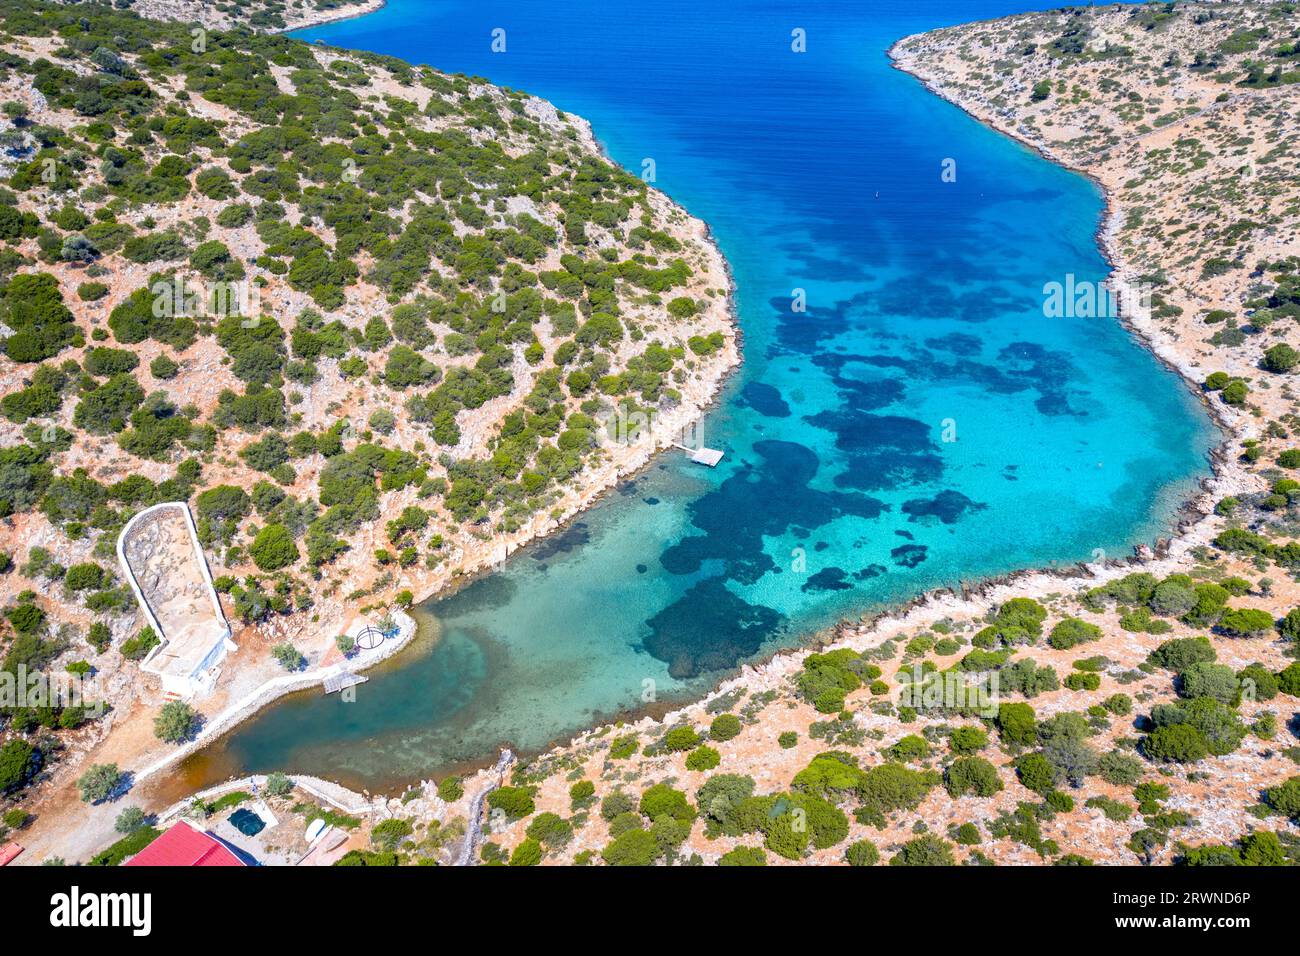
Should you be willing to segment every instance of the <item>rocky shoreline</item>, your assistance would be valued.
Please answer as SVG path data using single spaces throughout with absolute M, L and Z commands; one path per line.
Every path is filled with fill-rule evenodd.
M 357 4 L 351 4 L 342 10 L 332 11 L 320 11 L 318 15 L 306 18 L 303 22 L 290 25 L 274 32 L 285 33 L 317 27 L 324 25 L 358 18 L 372 14 L 384 8 L 387 4 L 386 0 L 362 0 Z
M 1214 501 L 1225 496 L 1258 491 L 1262 484 L 1230 452 L 1230 448 L 1253 434 L 1249 417 L 1219 403 L 1206 401 L 1196 369 L 1178 350 L 1178 341 L 1155 328 L 1150 317 L 1121 312 L 1118 319 L 1137 342 L 1183 382 L 1205 408 L 1225 436 L 1211 454 L 1212 476 L 1201 480 L 1201 493 L 1184 500 L 1170 538 L 1161 542 L 1157 553 L 1061 568 L 1027 568 L 962 586 L 932 589 L 897 607 L 855 620 L 845 620 L 811 637 L 798 648 L 779 650 L 759 661 L 744 665 L 736 676 L 723 681 L 703 697 L 676 705 L 645 708 L 630 713 L 626 720 L 609 721 L 556 741 L 534 759 L 553 758 L 611 732 L 649 732 L 666 730 L 703 705 L 736 691 L 759 692 L 797 672 L 808 654 L 843 646 L 862 651 L 888 640 L 881 632 L 923 627 L 950 615 L 980 616 L 1011 596 L 1038 597 L 1069 587 L 1095 586 L 1141 568 L 1157 575 L 1187 570 L 1192 549 L 1208 545 L 1223 524 L 1213 511 Z M 977 121 L 1021 143 L 1045 158 L 1093 181 L 1104 196 L 1105 208 L 1096 232 L 1097 243 L 1111 269 L 1111 282 L 1132 283 L 1136 274 L 1117 247 L 1116 232 L 1124 212 L 1110 187 L 1090 171 L 990 110 L 980 110 L 937 83 L 901 54 L 902 38 L 887 51 L 895 68 L 917 79 L 931 93 L 958 107 Z M 470 787 L 482 784 L 494 757 L 483 757 L 483 768 L 466 782 Z
M 1177 343 L 1153 327 L 1149 318 L 1123 311 L 1117 318 L 1133 337 L 1194 394 L 1225 435 L 1211 455 L 1212 476 L 1201 480 L 1201 493 L 1183 501 L 1170 537 L 1161 541 L 1154 560 L 1138 555 L 1058 568 L 1026 568 L 971 583 L 932 589 L 898 606 L 853 620 L 844 620 L 809 637 L 799 647 L 778 650 L 742 668 L 701 697 L 633 710 L 557 740 L 532 758 L 553 757 L 613 729 L 643 731 L 670 727 L 694 708 L 738 690 L 754 691 L 770 688 L 774 680 L 797 672 L 808 654 L 844 645 L 862 651 L 889 638 L 868 639 L 873 632 L 923 627 L 948 615 L 980 615 L 1011 596 L 1038 597 L 1066 587 L 1096 586 L 1139 568 L 1163 575 L 1186 569 L 1191 549 L 1209 544 L 1222 524 L 1213 513 L 1214 501 L 1225 496 L 1258 490 L 1258 481 L 1227 450 L 1250 435 L 1247 417 L 1220 404 L 1206 401 L 1193 367 L 1177 352 Z M 903 62 L 897 41 L 888 52 L 895 68 L 917 79 L 931 93 L 958 107 L 976 120 L 1030 148 L 1045 158 L 1095 182 L 1106 202 L 1096 233 L 1097 244 L 1111 269 L 1110 281 L 1130 284 L 1135 277 L 1116 245 L 1115 230 L 1124 213 L 1106 183 L 1044 142 L 1027 136 L 989 111 L 975 109 Z M 618 484 L 652 464 L 653 455 L 594 492 L 593 498 L 560 521 L 561 525 L 592 505 Z M 484 783 L 497 757 L 485 754 L 466 783 L 472 786 Z M 724 257 L 733 327 L 740 329 L 734 306 L 734 281 Z M 585 132 L 584 140 L 607 156 L 585 119 L 572 117 Z M 491 566 L 479 564 L 456 587 L 491 571 Z M 512 550 L 559 530 L 559 526 L 509 546 Z M 725 376 L 697 418 L 707 414 L 726 381 Z M 428 601 L 447 590 L 439 587 L 421 600 Z M 728 368 L 728 378 L 738 366 Z
M 501 559 L 497 549 L 507 556 L 551 535 L 561 533 L 567 525 L 614 491 L 621 483 L 632 480 L 654 464 L 660 454 L 670 452 L 673 436 L 694 427 L 717 407 L 721 393 L 740 366 L 743 337 L 736 305 L 734 276 L 707 223 L 695 217 L 661 191 L 650 186 L 652 200 L 684 218 L 684 227 L 694 231 L 711 254 L 710 272 L 725 278 L 725 298 L 707 303 L 717 314 L 716 327 L 726 335 L 724 347 L 713 360 L 714 372 L 693 395 L 684 396 L 683 401 L 667 415 L 656 417 L 646 439 L 628 443 L 605 443 L 611 457 L 587 485 L 564 499 L 561 515 L 552 514 L 540 528 L 535 520 L 516 533 L 493 536 L 491 551 L 481 550 L 474 558 L 449 565 L 441 579 L 415 593 L 415 605 L 450 595 L 492 571 Z M 299 685 L 271 688 L 255 704 L 241 710 L 239 716 L 224 723 L 220 734 L 205 737 L 202 746 L 207 746 L 283 696 L 315 685 L 322 678 Z M 584 148 L 614 162 L 586 119 L 571 113 L 563 116 L 574 127 Z M 534 108 L 555 114 L 552 121 L 559 121 L 559 114 L 551 103 L 534 97 Z M 358 671 L 374 667 L 380 659 L 366 661 Z M 403 641 L 401 647 L 392 648 L 382 659 L 395 655 L 408 641 Z M 485 766 L 491 766 L 496 757 L 484 757 Z M 190 747 L 186 756 L 203 747 Z M 385 5 L 378 1 L 375 10 Z

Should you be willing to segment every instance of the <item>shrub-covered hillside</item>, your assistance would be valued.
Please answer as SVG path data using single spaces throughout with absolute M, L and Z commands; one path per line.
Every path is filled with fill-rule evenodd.
M 1278 384 L 1297 364 L 1292 325 L 1300 310 L 1300 85 L 1300 6 L 1293 2 L 1175 3 L 1078 6 L 947 28 L 902 39 L 891 51 L 898 65 L 987 123 L 1096 178 L 1106 190 L 1111 211 L 1102 237 L 1122 287 L 1133 288 L 1145 302 L 1125 310 L 1164 356 L 1205 388 L 1223 418 L 1288 416 L 1294 413 Z
M 114 8 L 129 10 L 147 18 L 201 23 L 206 27 L 224 29 L 246 26 L 259 31 L 274 32 L 294 29 L 323 22 L 362 15 L 383 6 L 383 0 L 219 0 L 213 3 L 206 0 L 112 0 Z M 63 0 L 69 3 L 80 3 L 84 0 Z
M 19 1 L 0 8 L 0 258 L 0 599 L 9 611 L 31 606 L 42 615 L 30 633 L 71 655 L 92 657 L 133 630 L 134 605 L 118 577 L 112 544 L 132 513 L 158 500 L 189 500 L 231 617 L 254 624 L 306 609 L 320 633 L 349 607 L 411 600 L 570 514 L 650 453 L 609 422 L 650 421 L 660 442 L 699 413 L 736 357 L 725 268 L 703 225 L 601 155 L 585 124 L 526 94 L 372 55 L 349 53 L 246 30 L 204 32 L 95 4 L 61 5 Z M 7 625 L 0 649 L 17 639 Z

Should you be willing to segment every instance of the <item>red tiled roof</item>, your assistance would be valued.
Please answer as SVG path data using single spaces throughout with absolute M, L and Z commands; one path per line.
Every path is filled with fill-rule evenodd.
M 179 821 L 127 862 L 125 866 L 176 866 L 181 867 L 204 866 L 242 866 L 246 865 L 224 845 L 209 834 L 196 830 L 184 821 Z
M 0 848 L 0 866 L 5 866 L 23 852 L 23 847 L 16 843 L 11 842 Z

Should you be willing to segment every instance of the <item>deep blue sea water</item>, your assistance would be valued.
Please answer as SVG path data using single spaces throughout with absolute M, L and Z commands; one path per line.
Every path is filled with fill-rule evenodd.
M 865 0 L 802 5 L 732 0 L 485 2 L 481 0 L 391 0 L 381 13 L 300 33 L 335 45 L 372 50 L 526 90 L 586 117 L 613 158 L 638 174 L 646 157 L 655 160 L 658 186 L 711 225 L 734 270 L 746 361 L 702 430 L 706 444 L 726 449 L 725 461 L 712 472 L 671 453 L 561 534 L 513 557 L 501 571 L 425 608 L 426 639 L 360 687 L 354 704 L 312 692 L 281 702 L 225 739 L 209 757 L 224 770 L 296 769 L 380 788 L 492 755 L 502 742 L 527 751 L 645 701 L 647 687 L 662 701 L 700 692 L 738 662 L 794 644 L 835 620 L 906 600 L 931 587 L 975 580 L 1022 567 L 1121 555 L 1169 530 L 1174 511 L 1205 472 L 1216 431 L 1190 394 L 1112 319 L 1045 319 L 1043 283 L 1105 276 L 1095 237 L 1103 202 L 1092 184 L 979 125 L 888 64 L 887 46 L 909 32 L 1052 5 L 1028 0 Z M 492 29 L 506 30 L 506 53 L 491 52 Z M 794 28 L 806 30 L 807 53 L 790 50 Z M 807 312 L 791 311 L 794 289 L 806 290 Z M 956 182 L 941 178 L 944 160 L 956 161 Z

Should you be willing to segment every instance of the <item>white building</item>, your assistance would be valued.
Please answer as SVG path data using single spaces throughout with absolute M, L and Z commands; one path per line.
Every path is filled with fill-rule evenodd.
M 153 505 L 134 516 L 124 527 L 117 541 L 118 559 L 139 604 L 160 642 L 143 660 L 142 670 L 160 676 L 165 697 L 186 700 L 209 693 L 215 684 L 227 652 L 237 649 L 214 586 L 192 516 L 184 501 Z

